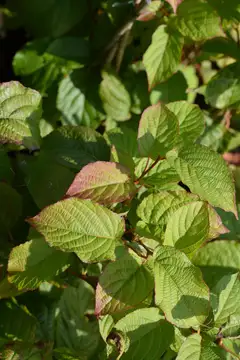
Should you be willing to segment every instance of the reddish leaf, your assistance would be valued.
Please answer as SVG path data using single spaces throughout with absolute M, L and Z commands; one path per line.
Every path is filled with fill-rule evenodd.
M 97 162 L 88 164 L 77 174 L 73 182 L 67 192 L 67 196 L 73 196 L 85 199 L 89 199 L 105 204 L 120 202 L 130 198 L 135 193 L 135 186 L 131 178 L 129 170 L 118 163 L 99 161 Z

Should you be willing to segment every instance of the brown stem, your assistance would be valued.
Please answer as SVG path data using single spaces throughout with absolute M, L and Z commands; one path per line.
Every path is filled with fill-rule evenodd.
M 227 152 L 222 155 L 224 160 L 228 163 L 233 165 L 238 166 L 240 165 L 240 153 L 233 153 Z
M 227 110 L 224 115 L 224 121 L 226 129 L 229 129 L 231 124 L 231 122 L 232 114 L 230 110 Z
M 240 356 L 229 349 L 230 348 L 225 347 L 225 346 L 222 342 L 222 338 L 218 344 L 219 346 L 227 352 L 234 356 L 234 358 L 240 359 Z
M 157 158 L 148 169 L 145 169 L 139 178 L 134 181 L 135 184 L 138 184 L 141 179 L 156 166 L 156 164 L 162 159 L 159 155 Z

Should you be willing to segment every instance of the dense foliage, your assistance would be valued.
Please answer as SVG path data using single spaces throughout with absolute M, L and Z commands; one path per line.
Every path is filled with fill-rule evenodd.
M 0 85 L 0 265 L 0 344 L 1 358 L 9 360 L 76 360 L 161 360 L 201 360 L 240 359 L 240 223 L 238 219 L 240 177 L 239 173 L 240 117 L 240 0 L 168 0 L 164 1 L 66 0 L 9 0 L 1 10 L 4 15 L 5 29 L 24 29 L 29 42 L 13 56 L 15 80 Z

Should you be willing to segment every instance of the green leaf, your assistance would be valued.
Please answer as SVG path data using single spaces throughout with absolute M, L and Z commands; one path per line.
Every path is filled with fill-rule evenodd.
M 152 186 L 156 187 L 158 191 L 161 190 L 170 190 L 177 185 L 180 180 L 180 178 L 176 171 L 166 160 L 163 160 L 158 162 L 140 181 L 141 184 Z M 153 160 L 145 159 L 147 158 L 142 158 L 136 166 L 135 173 L 136 177 L 139 178 L 148 164 L 148 168 L 153 164 Z
M 63 251 L 76 253 L 83 262 L 95 262 L 114 259 L 114 255 L 115 249 L 124 231 L 124 223 L 120 216 L 105 208 L 88 200 L 83 200 L 75 198 L 71 198 L 59 202 L 44 209 L 36 216 L 28 221 L 43 235 L 50 246 L 53 246 Z
M 178 121 L 176 117 L 164 104 L 158 104 L 147 108 L 143 113 L 139 124 L 138 137 L 138 142 L 140 154 L 144 157 L 150 157 L 153 159 L 157 159 L 159 156 L 164 157 L 168 151 L 172 149 L 177 142 L 178 134 Z
M 44 281 L 52 280 L 56 276 L 68 268 L 71 262 L 70 254 L 62 252 L 50 247 L 42 237 L 39 238 L 35 238 L 21 245 L 14 247 L 10 254 L 8 264 L 8 271 L 9 281 L 15 285 L 16 285 L 19 290 L 26 289 L 35 289 Z
M 34 140 L 38 140 L 39 134 L 39 121 L 41 114 L 41 96 L 37 91 L 27 88 L 26 88 L 19 83 L 14 81 L 1 84 L 0 87 L 0 136 L 1 142 L 7 142 L 21 144 L 25 139 L 33 137 Z
M 85 127 L 78 126 L 74 127 L 70 126 L 64 126 L 47 135 L 43 140 L 41 149 L 50 157 L 59 163 L 63 165 L 74 169 L 79 170 L 84 166 L 91 162 L 94 162 L 98 160 L 104 161 L 104 160 L 108 161 L 110 157 L 110 150 L 106 143 L 105 139 L 99 134 L 92 129 Z
M 102 337 L 105 342 L 107 343 L 107 339 L 112 330 L 114 326 L 114 320 L 112 316 L 110 315 L 104 315 L 106 316 L 101 316 L 99 319 L 99 330 Z
M 214 38 L 206 41 L 203 45 L 203 51 L 204 51 L 211 53 L 222 54 L 240 60 L 240 50 L 236 42 L 229 38 L 221 37 L 216 37 Z
M 12 341 L 16 341 L 29 343 L 33 343 L 35 338 L 36 326 L 36 320 L 28 311 L 25 307 L 21 307 L 17 305 L 15 301 L 1 301 L 0 304 L 1 319 L 0 338 L 8 340 L 6 342 Z
M 204 340 L 201 335 L 197 334 L 193 334 L 187 338 L 180 349 L 180 350 L 176 359 L 177 360 L 185 360 L 189 359 L 194 360 L 205 360 L 209 359 L 214 360 L 222 360 L 223 356 L 220 349 L 213 343 L 208 340 L 209 341 L 204 341 Z
M 240 314 L 240 287 L 239 272 L 234 274 L 230 274 L 223 277 L 221 279 L 215 286 L 211 291 L 211 303 L 213 310 L 215 325 L 220 326 L 226 323 L 229 317 L 232 315 Z
M 218 209 L 217 211 L 221 218 L 223 223 L 229 231 L 229 232 L 222 235 L 221 234 L 221 239 L 238 240 L 240 240 L 240 223 L 239 219 L 235 219 L 237 218 L 231 213 L 228 213 L 222 210 L 223 209 Z M 238 216 L 239 218 L 240 210 L 240 204 L 237 204 Z
M 18 295 L 19 295 L 24 292 L 19 290 L 18 290 L 16 286 L 9 282 L 8 278 L 6 277 L 0 281 L 0 299 L 10 298 L 11 297 L 15 297 Z
M 91 78 L 88 74 L 85 69 L 83 70 L 74 70 L 70 75 L 66 77 L 60 82 L 58 90 L 57 101 L 57 109 L 61 112 L 63 117 L 62 122 L 65 125 L 83 125 L 95 128 L 98 126 L 103 116 L 100 110 L 100 99 L 97 93 L 97 85 L 96 81 L 93 76 Z
M 206 90 L 206 101 L 212 106 L 219 109 L 223 109 L 228 107 L 233 106 L 240 101 L 240 83 L 239 79 L 240 75 L 240 62 L 236 62 L 219 71 L 208 84 Z
M 129 252 L 116 261 L 107 265 L 99 279 L 96 292 L 96 302 L 95 313 L 98 315 L 102 315 L 109 314 L 129 309 L 139 304 L 145 300 L 154 288 L 154 281 L 151 269 L 151 262 L 139 257 L 134 252 L 130 251 Z
M 177 10 L 176 26 L 183 36 L 188 37 L 195 41 L 199 41 L 204 40 L 210 37 L 214 37 L 220 33 L 220 18 L 214 9 L 209 5 L 207 3 L 200 0 L 184 0 L 180 5 Z
M 43 103 L 45 111 L 47 105 L 50 106 L 56 111 L 55 107 L 56 95 L 58 84 L 67 72 L 68 73 L 71 69 L 81 67 L 80 64 L 51 54 L 47 52 L 48 48 L 52 45 L 47 37 L 42 39 L 37 39 L 26 44 L 23 49 L 19 50 L 15 55 L 13 61 L 13 66 L 15 74 L 23 77 L 23 81 L 26 85 L 34 88 L 40 92 L 45 97 L 47 92 L 49 98 L 46 104 L 47 98 Z M 54 100 L 54 104 L 50 103 Z
M 206 130 L 202 136 L 200 142 L 200 144 L 210 148 L 216 151 L 218 150 L 220 146 L 223 139 L 224 135 L 226 131 L 226 128 L 224 124 L 220 123 L 220 124 L 213 125 L 206 129 Z
M 159 102 L 160 101 L 164 103 L 168 103 L 170 102 L 182 100 L 187 100 L 187 91 L 188 85 L 186 80 L 184 76 L 181 71 L 178 71 L 173 75 L 166 81 L 155 86 L 151 92 L 150 97 L 151 104 L 155 104 Z
M 166 231 L 165 234 L 164 245 L 172 246 L 182 251 L 188 255 L 192 255 L 208 238 L 209 230 L 209 216 L 207 204 L 203 202 L 197 201 L 196 202 L 192 202 L 181 207 L 172 215 L 167 223 Z
M 40 37 L 49 36 L 54 38 L 62 36 L 68 32 L 81 21 L 87 10 L 87 2 L 83 0 L 80 4 L 78 0 L 51 0 L 53 1 L 43 0 L 40 5 L 39 0 L 24 0 L 20 2 L 17 0 L 12 0 L 12 9 L 17 12 L 18 17 L 19 17 L 27 30 L 35 37 Z
M 105 137 L 107 141 L 112 147 L 112 158 L 117 162 L 129 168 L 134 173 L 135 164 L 138 160 L 139 156 L 137 138 L 137 133 L 129 128 L 115 128 L 105 133 Z
M 23 347 L 19 346 L 16 345 L 14 348 L 4 350 L 2 354 L 1 354 L 4 360 L 19 360 L 23 359 L 32 360 L 41 360 L 44 355 L 40 349 L 36 348 L 29 348 L 27 349 Z
M 91 163 L 85 166 L 76 176 L 73 182 L 67 192 L 67 196 L 73 196 L 84 199 L 89 199 L 104 204 L 108 204 L 122 202 L 132 197 L 136 191 L 136 188 L 131 177 L 128 169 L 119 164 L 111 162 L 99 162 Z
M 14 73 L 19 76 L 27 76 L 36 72 L 42 68 L 46 66 L 47 57 L 44 53 L 48 46 L 50 40 L 43 38 L 45 39 L 38 39 L 31 42 L 27 42 L 24 47 L 15 54 L 13 60 L 13 65 Z
M 172 215 L 177 209 L 186 204 L 197 200 L 197 197 L 184 191 L 162 191 L 162 192 L 151 194 L 143 199 L 143 200 L 140 204 L 137 209 L 137 215 L 146 223 L 160 226 L 166 224 Z
M 209 241 L 210 239 L 214 239 L 225 236 L 229 233 L 229 229 L 222 223 L 222 219 L 221 218 L 211 205 L 208 204 L 209 218 L 209 223 L 210 227 L 208 237 Z M 227 214 L 230 214 L 235 218 L 233 214 L 229 213 Z
M 236 271 L 240 271 L 240 243 L 236 241 L 217 240 L 219 241 L 210 242 L 206 245 L 198 250 L 194 256 L 192 260 L 195 265 L 201 268 L 205 280 L 211 289 L 224 275 L 236 273 Z
M 217 11 L 221 17 L 221 18 L 236 22 L 239 22 L 240 20 L 240 5 L 238 0 L 230 0 L 232 1 L 225 0 L 221 0 L 221 2 L 220 2 L 217 0 L 208 0 L 208 1 Z
M 154 33 L 152 37 L 152 42 L 145 53 L 143 57 L 143 62 L 146 69 L 148 80 L 150 90 L 157 84 L 166 80 L 176 71 L 181 59 L 181 54 L 183 43 L 183 39 L 178 32 L 170 30 L 164 25 L 160 25 Z
M 192 193 L 198 194 L 202 199 L 207 201 L 214 206 L 219 207 L 227 211 L 231 211 L 237 216 L 235 201 L 235 191 L 231 173 L 222 157 L 217 154 L 208 148 L 200 145 L 195 144 L 179 151 L 175 150 L 172 151 L 167 154 L 167 159 L 172 166 L 176 169 L 183 183 L 189 187 Z
M 64 37 L 58 38 L 51 42 L 46 51 L 47 52 L 55 56 L 63 58 L 70 60 L 81 62 L 86 62 L 87 59 L 88 61 L 89 55 L 89 44 L 84 38 L 71 36 L 66 36 Z
M 74 174 L 67 168 L 57 163 L 51 159 L 47 153 L 42 152 L 33 162 L 30 161 L 27 167 L 25 174 L 26 174 L 25 181 L 29 191 L 38 207 L 41 209 L 45 207 L 62 199 L 74 178 Z
M 209 289 L 203 281 L 201 271 L 191 263 L 185 254 L 171 247 L 165 246 L 159 246 L 154 253 L 155 294 L 155 301 L 164 313 L 168 321 L 182 328 L 197 327 L 203 324 L 208 315 L 210 307 L 209 300 Z
M 84 359 L 92 356 L 98 345 L 99 337 L 98 325 L 96 320 L 88 321 L 86 316 L 92 314 L 94 310 L 94 291 L 92 287 L 83 280 L 78 280 L 76 287 L 68 286 L 64 291 L 58 304 L 55 327 L 56 325 L 55 335 L 56 347 L 61 348 L 67 347 L 65 348 L 74 355 L 76 359 Z
M 18 192 L 9 185 L 5 183 L 0 183 L 0 204 L 2 204 L 0 215 L 0 233 L 8 232 L 15 224 L 20 216 L 22 212 L 22 199 Z
M 236 337 L 240 335 L 240 316 L 239 314 L 237 315 L 230 315 L 228 322 L 226 324 L 221 331 L 224 337 Z
M 103 71 L 102 76 L 103 79 L 100 85 L 99 93 L 102 100 L 104 109 L 107 115 L 111 117 L 117 121 L 124 121 L 130 119 L 131 115 L 130 113 L 131 103 L 130 95 L 129 94 L 125 87 L 117 76 L 110 72 Z
M 185 145 L 195 142 L 202 133 L 204 129 L 204 120 L 203 113 L 197 105 L 190 104 L 184 101 L 179 101 L 177 102 L 173 102 L 167 105 L 168 109 L 173 112 L 176 116 L 178 120 L 180 128 L 179 129 L 179 142 Z
M 143 360 L 158 360 L 168 348 L 171 343 L 174 336 L 174 331 L 173 326 L 165 321 L 164 317 L 159 314 L 159 310 L 156 308 L 149 308 L 147 309 L 142 309 L 136 310 L 127 315 L 119 321 L 115 326 L 117 330 L 127 334 L 130 340 L 130 346 L 127 352 L 122 355 L 121 359 L 126 360 L 134 359 Z

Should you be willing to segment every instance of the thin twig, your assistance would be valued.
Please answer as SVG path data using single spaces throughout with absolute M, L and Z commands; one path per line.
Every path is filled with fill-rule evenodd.
M 116 62 L 116 71 L 119 72 L 122 62 L 124 56 L 125 50 L 127 47 L 131 31 L 132 26 L 123 36 L 120 42 L 120 44 L 117 55 Z
M 152 164 L 149 168 L 144 171 L 143 172 L 139 178 L 134 181 L 135 184 L 138 184 L 141 179 L 149 172 L 151 171 L 149 170 L 152 170 L 161 159 L 161 158 L 159 155 L 157 158 Z

